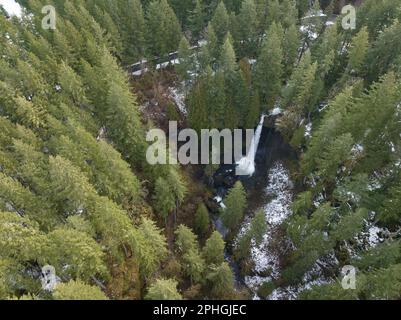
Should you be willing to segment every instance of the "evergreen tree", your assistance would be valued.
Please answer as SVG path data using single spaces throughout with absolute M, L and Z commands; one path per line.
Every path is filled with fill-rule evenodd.
M 298 49 L 299 51 L 300 38 L 299 33 L 295 24 L 291 24 L 286 31 L 283 43 L 284 58 L 285 74 L 288 78 L 291 75 L 296 63 L 299 54 Z
M 239 180 L 229 192 L 224 201 L 227 208 L 222 210 L 221 217 L 224 224 L 227 228 L 232 229 L 236 227 L 243 217 L 246 204 L 246 193 L 240 181 Z
M 146 297 L 147 300 L 181 300 L 182 298 L 181 294 L 177 291 L 177 283 L 175 280 L 169 279 L 157 279 L 149 288 Z
M 281 40 L 278 34 L 274 31 L 274 27 L 272 26 L 269 31 L 267 37 L 264 41 L 258 60 L 255 73 L 255 84 L 260 96 L 262 104 L 270 108 L 274 105 L 281 89 L 282 82 L 283 67 L 282 63 L 283 59 L 283 53 L 281 45 Z
M 213 17 L 211 21 L 211 25 L 215 31 L 218 43 L 218 44 L 222 44 L 224 40 L 226 37 L 226 35 L 229 30 L 229 15 L 223 1 L 220 1 L 214 13 Z
M 180 22 L 183 27 L 187 27 L 188 23 L 188 18 L 191 12 L 194 8 L 194 1 L 186 1 L 174 0 L 170 0 L 169 2 L 174 10 L 175 13 Z
M 125 52 L 124 51 L 125 58 L 125 62 L 132 63 L 136 62 L 144 56 L 145 52 L 145 46 L 146 26 L 144 13 L 141 2 L 140 0 L 128 0 L 123 2 L 125 2 L 121 12 L 123 21 L 122 26 L 124 44 Z
M 169 53 L 177 50 L 180 41 L 182 37 L 181 34 L 181 26 L 173 10 L 168 4 L 167 0 L 155 0 L 150 2 L 147 11 L 147 40 L 149 53 L 155 56 L 165 57 Z
M 352 72 L 359 73 L 364 62 L 368 48 L 369 44 L 369 35 L 366 27 L 360 30 L 355 36 L 352 41 L 351 47 L 348 54 L 349 58 L 348 67 L 349 71 Z
M 252 93 L 250 100 L 250 106 L 248 112 L 246 116 L 244 127 L 247 128 L 253 128 L 257 125 L 259 117 L 260 117 L 260 98 L 258 93 L 257 91 Z
M 199 249 L 196 235 L 192 231 L 192 230 L 181 224 L 176 231 L 176 245 L 182 255 L 183 266 L 185 274 L 191 279 L 191 283 L 199 283 L 202 279 L 203 274 L 205 267 L 205 263 L 203 258 L 199 253 Z
M 260 245 L 267 230 L 267 225 L 265 212 L 263 210 L 259 210 L 256 214 L 255 216 L 252 220 L 250 227 L 250 232 L 252 236 L 252 238 L 256 240 L 255 241 L 256 245 Z
M 212 62 L 213 62 L 218 59 L 219 55 L 219 45 L 217 36 L 214 28 L 212 24 L 210 23 L 209 22 L 206 33 L 207 46 L 206 46 L 209 58 L 209 62 L 212 66 Z
M 207 264 L 209 265 L 213 264 L 215 265 L 219 265 L 224 262 L 224 251 L 225 245 L 224 241 L 221 236 L 217 231 L 214 231 L 208 240 L 207 240 L 205 245 L 203 249 L 203 255 Z
M 227 299 L 231 298 L 234 290 L 233 285 L 234 280 L 232 272 L 229 266 L 225 261 L 219 266 L 213 267 L 206 277 L 207 282 L 210 289 L 210 293 L 213 298 L 220 299 Z
M 191 284 L 201 282 L 203 279 L 203 275 L 205 268 L 205 262 L 203 258 L 199 253 L 197 249 L 192 249 L 187 252 L 183 254 L 182 258 L 184 270 L 185 274 L 190 278 Z
M 205 13 L 204 2 L 201 0 L 196 0 L 195 6 L 188 19 L 189 21 L 188 20 L 189 27 L 192 32 L 194 39 L 199 39 L 202 33 L 206 26 L 206 18 Z
M 224 74 L 227 77 L 233 76 L 237 70 L 236 56 L 229 36 L 227 36 L 221 50 L 219 62 L 219 68 Z
M 163 219 L 167 222 L 168 215 L 170 214 L 175 207 L 175 199 L 169 184 L 166 180 L 161 177 L 159 177 L 156 182 L 155 187 L 155 194 L 154 199 L 155 203 L 154 206 L 157 211 Z
M 258 26 L 257 23 L 257 8 L 254 0 L 244 0 L 242 4 L 240 12 L 237 17 L 238 31 L 236 38 L 236 44 L 237 50 L 240 58 L 245 57 L 255 57 L 258 41 L 257 36 L 258 36 L 257 31 Z
M 285 29 L 297 24 L 298 16 L 298 14 L 296 6 L 296 0 L 283 0 L 280 4 L 280 15 L 281 19 L 280 19 L 282 24 Z
M 176 235 L 176 244 L 179 250 L 183 253 L 185 253 L 198 248 L 197 239 L 196 235 L 187 227 L 183 225 L 180 225 L 177 229 L 175 233 Z
M 178 55 L 179 63 L 176 68 L 179 75 L 180 75 L 181 79 L 187 83 L 190 79 L 189 71 L 190 72 L 194 71 L 194 66 L 191 55 L 192 55 L 189 45 L 189 43 L 185 37 L 185 36 L 181 39 L 178 50 Z
M 202 202 L 198 207 L 195 217 L 195 229 L 198 235 L 201 236 L 205 235 L 209 229 L 210 220 L 208 211 L 206 207 Z
M 207 89 L 207 104 L 209 109 L 208 112 L 210 124 L 215 128 L 221 129 L 226 128 L 225 124 L 226 122 L 227 99 L 225 89 L 225 80 L 223 72 L 217 72 L 215 76 L 212 78 L 212 82 L 208 84 Z
M 62 283 L 57 285 L 53 294 L 53 298 L 56 300 L 108 300 L 105 294 L 97 287 L 91 286 L 84 283 L 80 281 L 71 280 L 70 282 L 66 283 Z

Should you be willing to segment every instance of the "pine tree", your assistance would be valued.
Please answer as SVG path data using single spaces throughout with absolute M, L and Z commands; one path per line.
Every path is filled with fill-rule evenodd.
M 318 160 L 318 166 L 319 174 L 323 180 L 329 182 L 333 180 L 336 176 L 340 165 L 346 161 L 350 155 L 351 149 L 353 145 L 354 141 L 350 133 L 337 137 L 322 153 L 321 156 Z
M 76 281 L 72 280 L 67 283 L 62 283 L 57 285 L 53 294 L 53 298 L 56 300 L 108 300 L 105 294 L 97 287 L 86 284 L 81 281 Z
M 219 55 L 219 45 L 217 36 L 214 28 L 212 24 L 210 23 L 209 23 L 207 29 L 206 34 L 207 46 L 203 47 L 207 49 L 209 57 L 209 63 L 212 65 L 213 62 L 218 59 Z
M 377 246 L 372 248 L 365 252 L 360 256 L 358 258 L 354 258 L 351 263 L 356 266 L 359 270 L 368 271 L 372 269 L 387 268 L 395 264 L 399 261 L 401 253 L 399 249 L 399 241 L 387 241 L 382 243 Z
M 166 222 L 169 215 L 175 208 L 175 198 L 172 192 L 170 185 L 166 180 L 161 177 L 159 177 L 156 182 L 155 187 L 155 194 L 154 199 L 155 203 L 154 206 L 156 210 L 160 216 Z
M 263 239 L 264 236 L 267 231 L 267 227 L 266 216 L 265 212 L 263 210 L 259 210 L 256 214 L 254 218 L 252 220 L 250 227 L 250 232 L 252 237 L 255 241 L 256 245 L 260 245 L 262 243 Z
M 265 29 L 269 28 L 272 24 L 277 23 L 279 22 L 280 10 L 280 4 L 278 0 L 270 0 L 272 1 L 267 1 L 267 15 L 265 23 Z
M 191 284 L 203 282 L 203 276 L 205 269 L 205 262 L 203 258 L 199 253 L 198 249 L 192 249 L 182 255 L 182 261 L 184 271 L 186 275 L 190 278 Z
M 229 192 L 224 201 L 227 208 L 223 210 L 222 209 L 221 218 L 224 224 L 227 228 L 232 229 L 236 227 L 243 217 L 246 204 L 246 193 L 240 181 L 239 180 Z
M 199 133 L 203 129 L 210 127 L 210 124 L 208 120 L 208 108 L 206 92 L 205 84 L 203 79 L 200 79 L 194 86 L 187 99 L 188 110 L 189 112 L 188 119 L 191 126 L 193 128 Z
M 399 203 L 400 205 L 400 199 L 401 188 L 398 183 L 390 188 L 388 195 L 388 199 L 385 200 L 382 205 L 382 209 L 379 216 L 379 220 L 387 224 L 398 224 L 401 218 L 401 213 Z
M 59 276 L 64 278 L 77 278 L 88 282 L 92 277 L 97 275 L 103 278 L 107 276 L 106 266 L 103 264 L 104 254 L 101 248 L 94 240 L 84 233 L 75 230 L 61 229 L 57 229 L 48 234 L 48 239 L 49 243 L 44 254 L 46 258 L 45 262 L 55 267 Z M 70 267 L 64 270 L 64 265 L 70 265 Z
M 176 51 L 182 37 L 181 34 L 181 26 L 173 10 L 168 4 L 167 0 L 155 0 L 149 3 L 147 11 L 147 41 L 149 50 L 152 55 L 155 56 L 165 57 L 168 53 Z
M 188 25 L 188 18 L 191 12 L 194 8 L 194 1 L 186 1 L 174 0 L 170 0 L 169 2 L 174 10 L 175 13 L 180 22 L 183 27 L 187 27 Z
M 145 298 L 148 300 L 181 300 L 182 298 L 181 294 L 177 291 L 177 285 L 178 285 L 177 281 L 170 279 L 158 279 L 149 287 L 148 292 Z
M 189 21 L 188 20 L 189 27 L 192 32 L 194 40 L 195 39 L 199 39 L 202 33 L 206 26 L 206 21 L 204 4 L 202 0 L 196 0 L 196 2 L 195 6 L 188 19 Z
M 393 265 L 388 268 L 382 268 L 363 275 L 360 280 L 361 284 L 358 291 L 360 297 L 364 297 L 366 299 L 373 299 L 394 300 L 399 299 L 400 295 L 401 283 L 400 279 L 401 277 L 401 266 L 399 263 Z
M 195 215 L 195 229 L 198 235 L 201 236 L 205 235 L 209 229 L 210 220 L 208 211 L 204 203 L 201 203 L 198 207 L 198 208 Z
M 255 84 L 260 96 L 262 104 L 270 108 L 274 105 L 281 89 L 282 82 L 283 67 L 282 63 L 283 59 L 283 53 L 281 45 L 280 46 L 281 40 L 272 26 L 268 33 L 267 39 L 265 39 L 257 62 L 255 74 Z
M 224 262 L 224 252 L 225 244 L 223 239 L 221 235 L 216 231 L 215 230 L 207 241 L 203 249 L 203 255 L 207 264 L 209 265 L 213 264 L 215 265 L 219 265 Z
M 195 234 L 187 227 L 183 225 L 180 225 L 177 229 L 175 233 L 176 235 L 176 245 L 180 252 L 185 253 L 198 248 L 197 238 Z
M 246 118 L 244 126 L 246 128 L 253 128 L 257 125 L 259 117 L 260 117 L 260 99 L 259 94 L 257 91 L 252 93 L 250 100 L 250 105 Z
M 217 40 L 219 45 L 223 43 L 223 42 L 226 37 L 226 35 L 229 30 L 229 15 L 223 1 L 220 1 L 214 13 L 213 17 L 211 21 L 211 24 L 216 34 Z
M 302 58 L 299 64 L 295 69 L 286 87 L 282 90 L 283 104 L 287 106 L 291 104 L 295 107 L 295 111 L 298 115 L 302 115 L 306 112 L 311 110 L 316 102 L 317 95 L 320 92 L 316 92 L 317 74 L 318 62 L 311 64 L 311 57 L 308 51 Z
M 229 36 L 227 36 L 225 41 L 221 50 L 219 61 L 219 69 L 224 73 L 225 77 L 232 77 L 236 72 L 238 68 L 236 61 L 236 56 Z
M 237 51 L 239 54 L 239 58 L 246 57 L 255 57 L 258 42 L 257 35 L 257 9 L 254 0 L 247 0 L 242 2 L 241 10 L 236 19 L 238 26 L 238 34 L 236 38 L 236 42 Z
M 207 282 L 210 289 L 210 293 L 213 298 L 220 299 L 229 299 L 232 297 L 234 289 L 233 286 L 234 278 L 231 270 L 228 264 L 225 262 L 219 266 L 213 267 L 206 277 Z
M 286 31 L 283 43 L 284 58 L 285 74 L 288 78 L 291 75 L 298 57 L 299 53 L 300 38 L 299 33 L 295 24 L 291 24 Z
M 281 19 L 280 20 L 283 25 L 284 28 L 286 29 L 292 26 L 297 24 L 298 16 L 298 14 L 296 6 L 296 0 L 283 0 L 280 4 L 280 15 Z
M 11 212 L 0 212 L 0 228 L 2 236 L 0 241 L 1 255 L 1 259 L 15 259 L 20 262 L 37 261 L 41 256 L 48 243 L 48 240 L 44 234 L 40 231 L 37 223 L 30 219 L 20 217 L 17 213 Z
M 217 72 L 213 78 L 211 84 L 209 83 L 206 91 L 208 95 L 207 101 L 209 109 L 208 112 L 210 123 L 213 128 L 217 128 L 219 129 L 226 128 L 225 124 L 226 118 L 227 102 L 225 82 L 224 74 L 221 72 Z
M 83 84 L 79 76 L 63 61 L 59 68 L 58 81 L 61 87 L 62 93 L 66 95 L 71 98 L 74 103 L 79 106 L 87 102 L 86 99 L 83 88 Z
M 125 51 L 124 52 L 125 57 L 124 61 L 131 63 L 137 62 L 139 60 L 144 56 L 145 52 L 145 44 L 146 26 L 143 8 L 140 0 L 128 0 L 124 2 L 124 7 L 122 11 L 122 17 L 123 21 L 122 26 L 123 35 Z
M 199 283 L 202 279 L 203 274 L 205 267 L 205 263 L 203 258 L 199 253 L 199 248 L 196 235 L 187 227 L 183 225 L 180 225 L 175 232 L 176 236 L 176 245 L 180 253 L 182 258 L 184 271 L 187 276 L 190 277 L 191 283 Z
M 190 80 L 190 77 L 189 72 L 195 71 L 194 70 L 194 66 L 193 61 L 191 56 L 192 54 L 190 49 L 188 40 L 184 37 L 181 39 L 178 50 L 178 55 L 179 63 L 176 67 L 176 69 L 182 80 L 186 83 Z
M 369 35 L 366 27 L 364 27 L 356 34 L 352 40 L 351 48 L 350 49 L 348 55 L 349 58 L 348 67 L 349 72 L 359 73 L 366 57 L 366 54 L 368 50 L 369 44 Z
M 252 243 L 252 238 L 250 232 L 247 232 L 241 236 L 238 240 L 234 253 L 235 258 L 238 262 L 244 259 L 248 259 L 250 256 L 250 250 Z

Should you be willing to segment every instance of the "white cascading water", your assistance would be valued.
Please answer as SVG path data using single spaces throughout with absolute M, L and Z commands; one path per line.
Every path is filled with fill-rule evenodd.
M 239 161 L 237 163 L 236 173 L 237 175 L 248 176 L 252 176 L 255 172 L 255 157 L 257 152 L 262 131 L 264 122 L 266 115 L 262 115 L 260 122 L 257 128 L 254 136 L 251 142 L 251 145 L 248 153 L 246 157 L 244 157 Z

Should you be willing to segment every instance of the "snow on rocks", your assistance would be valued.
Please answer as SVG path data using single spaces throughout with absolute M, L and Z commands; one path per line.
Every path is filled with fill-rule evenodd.
M 327 15 L 322 12 L 324 11 L 320 10 L 315 11 L 311 10 L 308 15 L 305 16 L 301 19 L 309 19 L 319 17 L 327 17 Z
M 223 201 L 222 197 L 220 196 L 216 196 L 215 198 L 214 196 L 214 200 L 218 203 L 216 204 L 219 204 L 222 209 L 226 209 L 227 208 Z
M 374 223 L 374 219 L 375 213 L 373 213 L 372 217 L 365 221 L 364 230 L 354 238 L 357 244 L 355 249 L 364 250 L 368 250 L 368 249 L 376 246 L 384 241 L 384 236 L 389 230 L 377 227 Z M 351 253 L 355 256 L 357 253 Z
M 292 201 L 292 194 L 291 190 L 293 185 L 289 177 L 289 173 L 287 169 L 281 163 L 277 163 L 270 169 L 269 176 L 269 183 L 266 189 L 267 195 L 274 197 L 272 201 L 267 204 L 264 209 L 266 214 L 266 219 L 269 224 L 273 226 L 276 226 L 280 224 L 287 218 L 290 216 L 291 212 L 290 206 Z
M 181 93 L 177 88 L 170 87 L 169 90 L 169 96 L 174 102 L 180 111 L 183 115 L 187 115 L 187 109 L 185 103 L 185 94 Z
M 307 35 L 310 40 L 316 40 L 318 38 L 318 34 L 314 31 L 314 26 L 306 26 L 304 25 L 300 27 L 300 32 Z
M 316 261 L 312 268 L 304 275 L 301 283 L 297 285 L 294 285 L 275 289 L 267 298 L 269 300 L 296 300 L 303 291 L 311 289 L 314 286 L 319 286 L 323 285 L 328 284 L 334 281 L 333 279 L 324 276 L 323 272 L 323 268 L 329 268 L 333 266 L 338 266 L 339 263 L 333 251 L 332 252 Z
M 313 127 L 312 123 L 308 123 L 305 127 L 305 137 L 307 138 L 311 138 L 312 136 L 312 127 Z
M 277 116 L 281 114 L 282 114 L 283 111 L 282 110 L 280 107 L 277 107 L 275 108 L 271 111 L 270 116 Z
M 292 212 L 290 207 L 292 200 L 292 189 L 293 185 L 289 177 L 289 173 L 282 163 L 278 162 L 269 170 L 268 185 L 265 190 L 266 196 L 272 199 L 263 208 L 266 215 L 266 221 L 269 225 L 269 230 L 264 236 L 262 243 L 258 246 L 252 240 L 251 254 L 251 258 L 254 264 L 253 270 L 254 274 L 245 277 L 245 283 L 252 291 L 256 292 L 260 286 L 264 283 L 278 278 L 280 274 L 280 259 L 278 250 L 271 248 L 274 241 L 274 235 L 280 224 L 290 216 Z M 250 222 L 249 220 L 244 223 L 239 234 L 239 237 L 244 234 L 249 227 Z

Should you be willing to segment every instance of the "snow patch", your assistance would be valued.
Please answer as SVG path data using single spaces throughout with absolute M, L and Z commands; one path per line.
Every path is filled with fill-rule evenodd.
M 282 110 L 280 107 L 277 107 L 275 108 L 271 111 L 270 116 L 277 116 L 281 114 L 282 114 L 283 111 Z
M 187 115 L 187 109 L 185 103 L 185 94 L 181 93 L 177 88 L 170 87 L 169 90 L 169 96 L 174 102 L 180 111 L 183 115 Z
M 258 288 L 264 283 L 280 277 L 280 259 L 278 251 L 272 249 L 272 244 L 274 240 L 274 233 L 280 224 L 290 216 L 292 212 L 290 207 L 292 200 L 292 195 L 291 191 L 293 185 L 289 177 L 289 173 L 282 163 L 278 162 L 269 170 L 268 181 L 268 185 L 265 190 L 266 196 L 273 199 L 263 208 L 266 216 L 266 221 L 269 225 L 269 230 L 264 236 L 261 244 L 258 247 L 253 239 L 251 249 L 251 258 L 254 264 L 253 270 L 254 274 L 245 277 L 245 283 L 253 292 L 257 292 Z M 239 239 L 248 229 L 250 225 L 250 219 L 244 223 L 238 235 Z
M 312 129 L 313 125 L 312 123 L 308 123 L 305 127 L 305 137 L 307 138 L 311 138 L 312 136 Z

